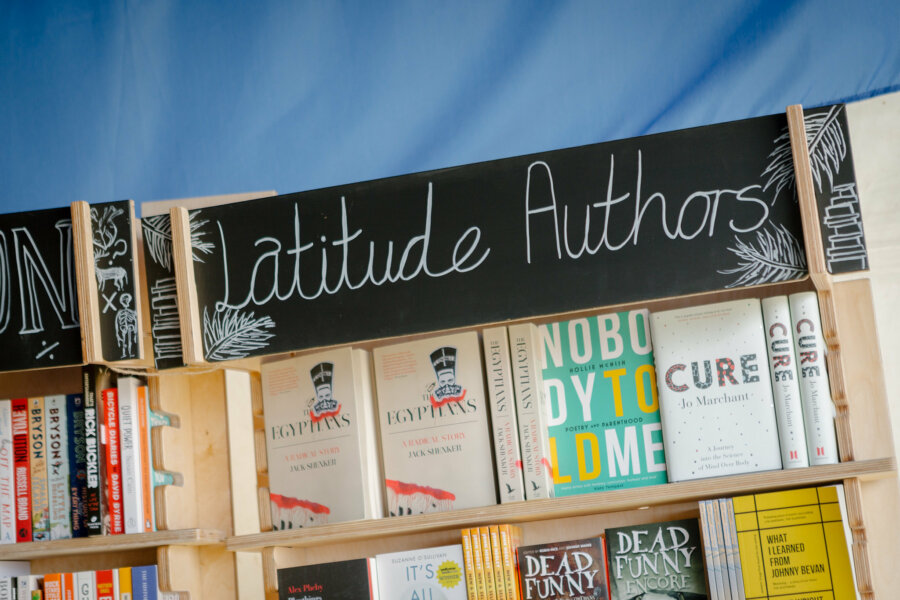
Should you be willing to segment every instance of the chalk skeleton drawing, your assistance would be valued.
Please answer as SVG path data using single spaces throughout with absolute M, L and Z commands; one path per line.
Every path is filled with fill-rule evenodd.
M 116 337 L 117 343 L 122 352 L 121 357 L 124 358 L 133 355 L 133 351 L 137 337 L 137 319 L 135 311 L 131 307 L 131 302 L 132 298 L 130 294 L 125 293 L 120 296 L 121 308 L 117 313 L 115 319 Z

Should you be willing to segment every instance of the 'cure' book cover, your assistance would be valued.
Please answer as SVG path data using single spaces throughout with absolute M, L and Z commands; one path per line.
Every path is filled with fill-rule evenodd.
M 601 315 L 542 325 L 540 331 L 543 380 L 549 407 L 548 418 L 551 463 L 553 467 L 555 496 L 560 496 L 667 483 L 666 462 L 655 377 L 648 311 L 644 309 Z
M 608 600 L 610 596 L 605 543 L 602 537 L 518 547 L 518 556 L 521 592 L 521 597 L 525 600 Z
M 377 579 L 374 558 L 363 558 L 330 563 L 316 564 L 290 568 L 279 569 L 277 574 L 279 594 L 279 600 L 375 600 L 377 596 Z
M 609 562 L 610 600 L 707 600 L 708 596 L 705 580 L 699 523 L 696 518 L 673 521 L 606 529 Z

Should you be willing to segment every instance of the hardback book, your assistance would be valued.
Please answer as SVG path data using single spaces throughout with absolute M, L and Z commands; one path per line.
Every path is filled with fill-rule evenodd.
M 825 359 L 825 346 L 816 292 L 793 293 L 789 298 L 790 309 L 797 363 L 800 375 L 800 388 L 810 465 L 836 464 L 839 460 L 834 422 L 835 410 L 832 399 Z
M 15 477 L 13 463 L 13 445 L 12 408 L 10 400 L 0 400 L 0 544 L 14 543 L 16 539 L 15 492 Z
M 29 411 L 29 430 L 31 486 L 32 524 L 32 541 L 50 541 L 49 496 L 47 472 L 46 433 L 44 405 L 44 397 L 34 397 L 28 399 Z
M 373 600 L 377 598 L 378 580 L 374 558 L 362 558 L 358 559 L 281 569 L 277 570 L 279 600 Z
M 138 443 L 140 447 L 140 471 L 143 513 L 142 518 L 142 531 L 151 532 L 155 530 L 155 505 L 152 474 L 153 468 L 150 417 L 150 408 L 148 390 L 148 386 L 144 384 L 137 387 L 138 397 L 137 407 L 138 413 Z
M 363 350 L 346 348 L 265 363 L 262 367 L 263 396 L 273 529 L 280 530 L 383 516 L 377 451 L 374 447 L 375 429 L 368 372 L 365 368 L 370 356 Z
M 70 515 L 71 508 L 69 463 L 68 458 L 68 440 L 66 395 L 45 396 L 45 421 L 47 478 L 49 498 L 50 538 L 54 540 L 72 538 Z
M 759 299 L 747 299 L 659 312 L 652 315 L 651 324 L 656 363 L 656 375 L 669 480 L 674 482 L 701 478 L 780 469 L 782 465 L 773 397 L 768 367 L 762 316 Z
M 775 405 L 783 467 L 787 469 L 807 467 L 809 464 L 799 383 L 799 374 L 795 357 L 789 304 L 787 296 L 776 296 L 763 299 L 762 304 L 768 360 Z
M 609 594 L 606 549 L 604 538 L 600 537 L 519 547 L 517 551 L 519 564 L 521 597 L 526 600 L 540 599 L 549 600 L 575 599 L 580 600 L 609 600 Z
M 521 545 L 522 535 L 521 528 L 514 525 L 502 524 L 498 526 L 503 570 L 503 577 L 506 588 L 506 595 L 508 600 L 517 600 L 521 597 L 520 593 L 518 571 L 518 564 L 516 552 L 517 548 Z
M 439 547 L 377 555 L 376 559 L 379 596 L 380 600 L 467 600 L 467 590 L 463 565 L 462 548 L 459 544 Z
M 148 565 L 150 566 L 132 567 L 132 594 L 133 600 L 156 600 L 160 595 L 158 585 L 157 565 Z
M 124 524 L 124 517 L 122 469 L 121 434 L 119 423 L 118 408 L 118 388 L 114 386 L 100 390 L 103 423 L 101 424 L 105 430 L 105 455 L 104 459 L 106 480 L 105 493 L 107 501 L 109 524 L 108 534 L 121 534 L 125 533 Z
M 494 451 L 500 502 L 504 503 L 525 500 L 521 454 L 516 413 L 515 393 L 513 387 L 507 327 L 496 327 L 483 330 L 482 337 L 487 381 L 488 397 L 490 404 Z
M 29 433 L 28 398 L 18 398 L 11 401 L 12 415 L 13 456 L 15 494 L 16 542 L 32 542 L 31 503 L 30 446 Z
M 469 332 L 425 339 L 374 349 L 374 359 L 385 482 L 389 515 L 394 516 L 426 513 L 497 504 L 487 405 L 484 392 L 481 352 L 477 333 Z
M 611 600 L 628 600 L 634 598 L 677 598 L 683 600 L 704 600 L 708 598 L 703 562 L 703 553 L 698 519 L 679 520 L 616 528 L 606 530 L 606 538 L 609 561 L 610 593 Z
M 85 426 L 83 398 L 81 394 L 69 394 L 66 400 L 67 415 L 66 420 L 68 445 L 67 456 L 69 463 L 69 503 L 72 537 L 83 537 L 88 535 L 86 516 L 87 491 Z
M 547 405 L 542 378 L 542 370 L 540 362 L 540 340 L 537 327 L 530 323 L 509 326 L 508 330 L 513 376 L 513 385 L 516 398 L 516 408 L 525 487 L 525 499 L 549 498 L 554 496 L 553 474 L 550 459 L 549 439 L 547 425 Z
M 734 517 L 738 543 L 744 591 L 747 599 L 767 599 L 818 597 L 840 600 L 854 600 L 858 598 L 845 519 L 842 509 L 842 485 L 818 487 L 733 497 Z
M 555 496 L 562 496 L 667 483 L 666 464 L 655 377 L 648 310 L 642 309 L 540 325 L 542 375 L 549 411 L 547 420 Z
M 122 487 L 122 501 L 124 524 L 124 533 L 140 533 L 144 531 L 144 521 L 140 433 L 139 428 L 138 390 L 142 383 L 137 377 L 117 377 L 118 419 L 120 435 Z
M 76 587 L 75 600 L 94 600 L 95 596 L 95 575 L 93 571 L 82 571 L 75 574 L 75 583 Z

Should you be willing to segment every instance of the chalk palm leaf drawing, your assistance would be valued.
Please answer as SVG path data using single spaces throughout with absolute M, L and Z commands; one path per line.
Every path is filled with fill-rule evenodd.
M 144 236 L 144 241 L 147 246 L 154 261 L 169 272 L 172 273 L 172 243 L 171 220 L 169 215 L 154 215 L 142 219 L 142 228 Z M 209 221 L 195 219 L 196 214 L 192 214 L 190 220 L 192 253 L 194 261 L 204 262 L 199 253 L 210 254 L 214 247 L 214 243 L 202 240 L 205 233 L 201 228 Z
M 276 335 L 266 330 L 275 328 L 275 322 L 268 316 L 256 318 L 253 312 L 246 313 L 236 309 L 225 309 L 221 311 L 213 311 L 212 316 L 204 306 L 203 324 L 204 343 L 207 361 L 222 361 L 247 357 L 251 351 L 261 349 L 268 345 L 268 340 Z
M 837 118 L 843 106 L 833 106 L 827 111 L 806 115 L 804 120 L 813 176 L 816 184 L 822 193 L 822 176 L 826 175 L 831 186 L 834 177 L 839 171 L 841 164 L 846 155 L 847 147 L 846 139 L 841 123 Z M 769 155 L 770 161 L 763 173 L 763 177 L 769 176 L 763 189 L 776 188 L 772 201 L 773 205 L 782 189 L 794 189 L 794 171 L 789 134 L 785 126 L 782 134 L 775 141 L 775 148 Z
M 724 275 L 738 275 L 737 279 L 725 287 L 727 288 L 785 281 L 800 278 L 807 273 L 804 249 L 796 237 L 782 225 L 773 225 L 771 231 L 765 229 L 756 231 L 756 241 L 748 243 L 735 237 L 736 246 L 727 248 L 739 258 L 738 266 L 732 269 L 720 270 L 717 272 Z

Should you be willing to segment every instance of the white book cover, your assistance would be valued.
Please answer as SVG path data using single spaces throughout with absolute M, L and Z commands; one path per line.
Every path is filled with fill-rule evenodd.
M 44 411 L 45 415 L 45 436 L 47 448 L 46 454 L 47 482 L 49 494 L 50 524 L 50 540 L 67 539 L 72 537 L 71 521 L 70 480 L 70 472 L 68 456 L 68 440 L 66 395 L 56 395 L 45 397 Z
M 373 352 L 388 515 L 396 516 L 492 505 L 497 503 L 488 417 L 488 408 L 484 390 L 480 343 L 476 332 L 466 332 L 376 348 Z
M 789 298 L 796 356 L 800 377 L 800 385 L 809 461 L 811 465 L 835 464 L 839 461 L 834 422 L 835 408 L 832 399 L 825 359 L 825 346 L 817 298 L 815 291 L 792 294 Z
M 117 381 L 119 427 L 121 444 L 123 512 L 124 516 L 125 534 L 144 532 L 144 521 L 141 458 L 141 452 L 138 425 L 138 389 L 142 383 L 137 377 L 119 377 Z
M 515 397 L 513 386 L 507 327 L 497 327 L 483 330 L 482 337 L 487 379 L 488 396 L 490 404 L 496 470 L 501 503 L 520 501 L 525 500 L 521 453 L 519 441 L 519 430 L 516 416 Z
M 548 498 L 554 496 L 554 483 L 552 478 L 547 421 L 547 404 L 545 400 L 542 376 L 543 365 L 539 363 L 541 353 L 537 350 L 541 347 L 537 327 L 530 323 L 509 326 L 508 331 L 519 434 L 520 448 L 522 457 L 526 499 Z
M 368 437 L 374 434 L 374 425 L 365 406 L 370 394 L 363 394 L 363 386 L 368 386 L 360 363 L 362 350 L 345 348 L 265 363 L 261 366 L 272 521 L 275 530 L 288 529 L 383 516 L 371 493 L 367 493 L 369 473 L 373 458 L 367 450 Z
M 13 453 L 11 400 L 0 400 L 0 544 L 15 543 L 16 539 L 16 528 Z
M 651 329 L 656 361 L 656 373 L 669 482 L 779 469 L 782 465 L 773 397 L 769 373 L 761 309 L 759 299 L 747 299 L 653 313 L 651 320 Z
M 463 562 L 462 546 L 457 544 L 446 546 L 376 555 L 376 571 L 378 575 L 378 588 L 379 600 L 467 600 L 467 592 Z
M 74 573 L 74 580 L 76 588 L 74 596 L 75 600 L 93 600 L 95 597 L 95 571 L 83 571 L 81 572 Z
M 807 467 L 809 464 L 797 365 L 795 357 L 789 303 L 786 295 L 762 299 L 762 306 L 769 366 L 774 397 L 783 467 L 787 469 Z

